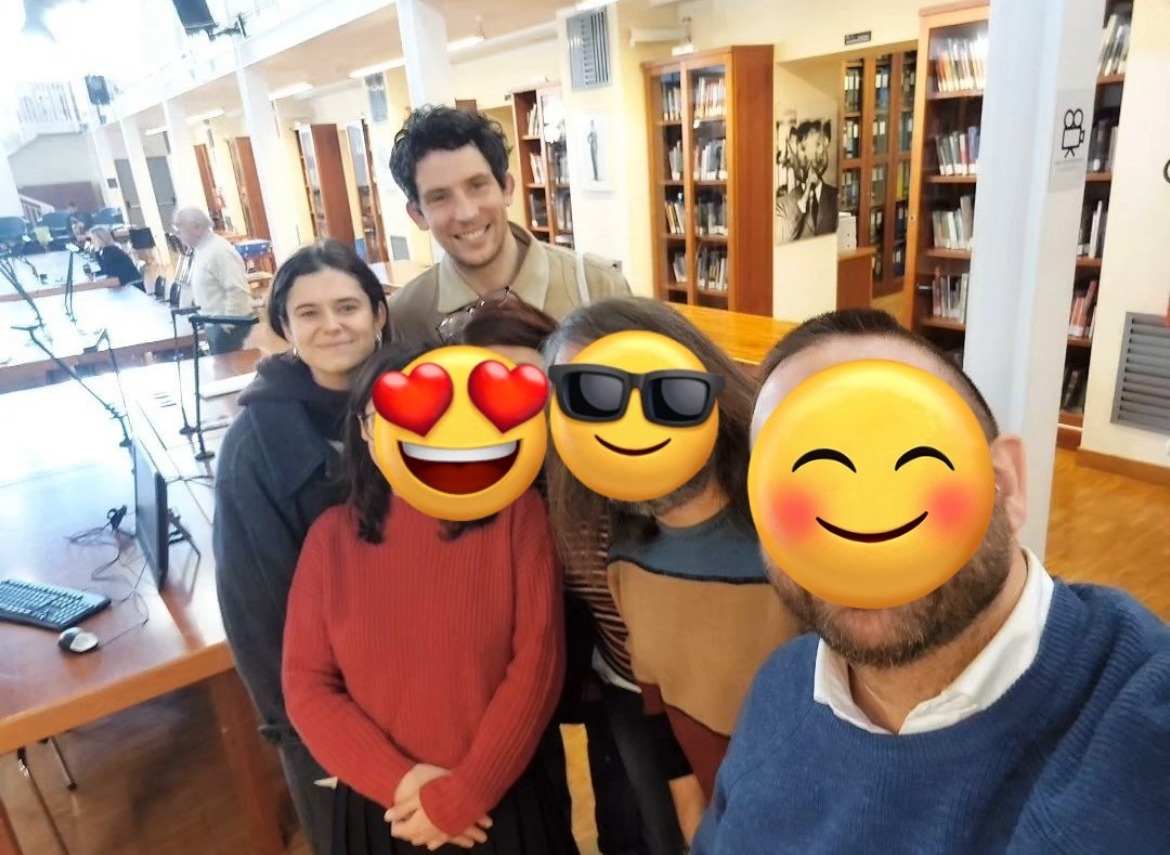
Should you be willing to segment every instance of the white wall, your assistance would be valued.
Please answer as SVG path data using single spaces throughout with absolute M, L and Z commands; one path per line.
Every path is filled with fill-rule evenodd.
M 496 108 L 510 104 L 509 93 L 513 90 L 537 85 L 537 81 L 556 80 L 561 72 L 559 45 L 558 39 L 552 38 L 544 41 L 516 48 L 512 50 L 454 64 L 455 94 L 458 99 L 474 99 L 479 109 Z
M 8 157 L 17 187 L 73 183 L 91 183 L 100 186 L 102 182 L 102 175 L 87 134 L 65 134 L 61 135 L 41 135 Z
M 1170 466 L 1166 435 L 1111 424 L 1110 419 L 1126 312 L 1165 314 L 1170 296 L 1170 241 L 1164 240 L 1166 222 L 1170 221 L 1170 185 L 1162 175 L 1170 154 L 1166 141 L 1170 136 L 1170 112 L 1167 108 L 1166 80 L 1170 80 L 1170 4 L 1144 2 L 1135 4 L 1118 137 L 1095 330 L 1088 381 L 1086 405 L 1081 446 L 1087 450 L 1161 466 Z

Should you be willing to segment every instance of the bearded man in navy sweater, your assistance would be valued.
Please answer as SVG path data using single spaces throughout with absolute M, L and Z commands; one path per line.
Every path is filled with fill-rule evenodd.
M 752 431 L 753 444 L 773 411 L 798 384 L 825 368 L 855 359 L 893 359 L 940 377 L 970 405 L 989 441 L 997 496 L 988 532 L 972 558 L 942 586 L 907 605 L 878 609 L 846 608 L 815 597 L 769 560 L 770 573 L 782 599 L 813 631 L 780 648 L 759 671 L 716 781 L 715 795 L 694 842 L 693 855 L 850 854 L 988 855 L 992 853 L 1062 853 L 1150 855 L 1170 854 L 1170 628 L 1127 594 L 1112 588 L 1065 583 L 1050 576 L 1035 554 L 1016 541 L 1026 505 L 1024 453 L 1020 439 L 1000 434 L 988 406 L 969 379 L 934 347 L 878 311 L 852 309 L 811 319 L 778 344 L 762 365 Z

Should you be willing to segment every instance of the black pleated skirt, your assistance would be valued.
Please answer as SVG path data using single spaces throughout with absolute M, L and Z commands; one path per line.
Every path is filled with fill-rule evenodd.
M 534 762 L 490 813 L 493 824 L 487 831 L 487 841 L 470 849 L 448 844 L 433 851 L 445 855 L 579 855 L 566 811 L 541 763 Z M 393 837 L 384 815 L 386 809 L 340 782 L 335 792 L 333 843 L 332 855 L 421 855 L 432 851 Z

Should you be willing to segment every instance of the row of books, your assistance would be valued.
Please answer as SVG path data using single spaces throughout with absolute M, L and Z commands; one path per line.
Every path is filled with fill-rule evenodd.
M 667 154 L 668 160 L 668 172 L 671 181 L 681 181 L 683 176 L 684 164 L 683 147 L 680 139 L 672 145 Z
M 1068 336 L 1092 338 L 1095 330 L 1096 309 L 1098 281 L 1093 279 L 1086 288 L 1075 287 L 1071 302 L 1068 332 Z
M 727 250 L 722 248 L 702 247 L 698 254 L 696 274 L 698 286 L 705 289 L 724 292 L 728 290 L 728 261 Z
M 1098 120 L 1093 129 L 1090 143 L 1087 166 L 1087 172 L 1099 172 L 1112 171 L 1113 165 L 1113 159 L 1116 148 L 1118 129 L 1118 118 L 1114 116 L 1108 116 Z
M 545 166 L 543 157 L 538 153 L 530 153 L 529 157 L 533 183 L 538 184 L 543 184 L 546 182 L 544 168 Z
M 553 179 L 556 184 L 566 185 L 570 183 L 569 159 L 567 149 L 563 144 L 558 144 L 551 147 L 550 154 L 550 158 L 552 165 Z
M 957 131 L 941 134 L 935 137 L 938 159 L 938 174 L 943 176 L 964 175 L 976 175 L 979 153 L 980 127 L 972 125 L 967 128 L 966 132 Z
M 877 67 L 875 74 L 875 110 L 888 110 L 890 106 L 890 97 L 891 93 L 890 86 L 891 69 L 887 66 Z
M 847 159 L 856 159 L 861 157 L 860 126 L 860 120 L 855 118 L 846 118 L 843 123 L 841 137 L 843 157 Z
M 1083 205 L 1078 240 L 1078 257 L 1091 258 L 1098 258 L 1102 257 L 1105 238 L 1106 225 L 1108 214 L 1108 202 L 1102 198 L 1095 203 L 1087 202 Z
M 727 216 L 728 210 L 725 195 L 720 194 L 707 198 L 701 198 L 696 202 L 695 207 L 696 230 L 699 235 L 706 236 L 728 236 Z
M 540 135 L 540 119 L 538 109 L 534 106 L 528 113 L 526 119 L 526 136 L 532 137 Z
M 558 231 L 565 232 L 572 232 L 573 228 L 573 223 L 571 201 L 570 194 L 566 191 L 561 191 L 554 196 L 554 212 Z
M 666 122 L 676 122 L 682 120 L 682 101 L 681 84 L 671 81 L 665 81 L 661 84 L 662 106 L 662 120 Z
M 973 243 L 973 221 L 974 195 L 966 194 L 960 197 L 960 207 L 956 209 L 937 209 L 932 211 L 933 245 L 935 249 L 962 250 L 971 250 Z
M 685 203 L 683 194 L 679 193 L 676 199 L 668 199 L 664 201 L 667 229 L 667 233 L 671 235 L 685 235 L 685 229 L 684 225 L 686 221 Z
M 875 207 L 870 210 L 869 225 L 869 244 L 878 244 L 884 235 L 884 227 L 885 223 L 884 212 L 884 208 L 879 207 Z
M 931 314 L 934 318 L 962 323 L 966 322 L 967 297 L 969 281 L 969 273 L 955 274 L 943 274 L 936 266 L 932 280 L 928 284 L 919 286 L 921 290 L 928 290 L 931 296 Z
M 1087 386 L 1088 367 L 1083 365 L 1070 365 L 1065 367 L 1061 399 L 1061 410 L 1073 413 L 1083 413 Z
M 899 119 L 899 151 L 910 151 L 913 133 L 913 112 L 904 112 Z
M 531 213 L 531 227 L 537 229 L 548 229 L 548 217 L 547 202 L 544 193 L 537 193 L 529 192 L 529 206 Z
M 1098 72 L 1099 76 L 1107 76 L 1125 73 L 1127 61 L 1132 15 L 1132 3 L 1119 3 L 1111 13 L 1103 29 Z
M 860 193 L 859 170 L 851 169 L 843 172 L 841 185 L 838 196 L 838 208 L 843 211 L 858 210 Z
M 845 112 L 861 112 L 863 77 L 863 69 L 859 67 L 850 67 L 845 70 L 843 81 Z
M 703 180 L 710 181 L 728 179 L 728 165 L 725 139 L 715 139 L 695 147 L 694 153 L 693 176 L 695 180 Z
M 968 91 L 982 91 L 985 87 L 986 64 L 988 43 L 986 35 L 982 34 L 972 38 L 945 38 L 935 40 L 932 46 L 932 62 L 934 66 L 937 92 L 946 93 Z
M 687 283 L 687 270 L 686 253 L 685 252 L 673 252 L 670 257 L 671 269 L 674 283 L 682 285 Z
M 698 120 L 724 118 L 726 114 L 726 79 L 722 76 L 701 76 L 693 83 L 693 117 Z

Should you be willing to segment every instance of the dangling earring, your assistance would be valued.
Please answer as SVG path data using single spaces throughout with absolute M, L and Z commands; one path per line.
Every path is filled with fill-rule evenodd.
M 375 335 L 376 349 L 379 349 L 382 345 L 383 338 L 380 332 Z
M 291 350 L 292 355 L 295 359 L 299 359 L 299 354 L 298 349 L 294 346 Z

